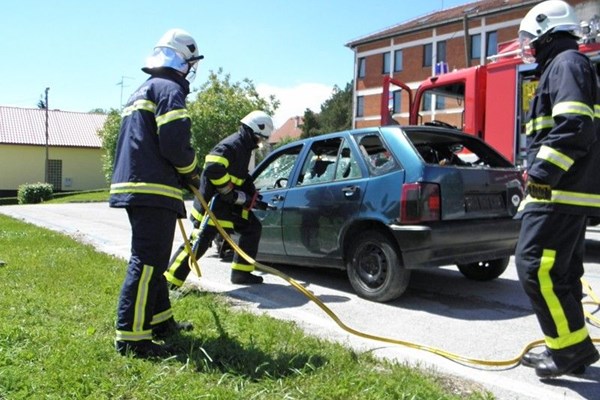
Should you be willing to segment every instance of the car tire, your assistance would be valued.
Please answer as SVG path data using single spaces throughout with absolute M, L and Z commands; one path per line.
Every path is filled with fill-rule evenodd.
M 485 281 L 492 280 L 498 277 L 507 269 L 509 262 L 509 257 L 503 258 L 493 260 L 478 262 L 463 264 L 457 264 L 459 271 L 468 279 L 479 281 Z
M 404 293 L 410 280 L 410 271 L 401 266 L 398 251 L 394 242 L 385 235 L 377 231 L 370 230 L 362 233 L 351 243 L 347 260 L 347 274 L 350 282 L 356 293 L 361 297 L 372 301 L 383 302 L 393 300 Z

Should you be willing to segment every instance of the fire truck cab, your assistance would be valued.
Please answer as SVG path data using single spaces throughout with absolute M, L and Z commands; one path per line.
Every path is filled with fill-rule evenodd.
M 387 125 L 394 122 L 389 110 L 390 89 L 398 87 L 407 91 L 409 100 L 409 124 L 414 125 L 425 124 L 450 126 L 479 137 L 492 146 L 512 162 L 518 165 L 523 165 L 525 161 L 525 124 L 529 103 L 535 92 L 537 80 L 534 74 L 535 64 L 524 64 L 520 57 L 517 40 L 501 45 L 497 55 L 489 58 L 489 63 L 435 75 L 422 82 L 413 94 L 409 86 L 388 76 L 384 78 L 381 108 L 381 125 Z M 579 50 L 588 55 L 595 65 L 600 76 L 600 33 L 596 31 L 584 37 Z

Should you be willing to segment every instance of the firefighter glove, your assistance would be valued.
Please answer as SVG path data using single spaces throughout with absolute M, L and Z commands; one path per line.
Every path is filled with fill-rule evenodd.
M 198 170 L 196 170 L 191 173 L 182 175 L 183 187 L 187 188 L 190 186 L 195 187 L 193 188 L 199 189 L 200 185 L 200 174 Z
M 536 199 L 545 200 L 551 200 L 551 186 L 547 184 L 537 181 L 530 177 L 527 180 L 526 192 L 532 197 Z

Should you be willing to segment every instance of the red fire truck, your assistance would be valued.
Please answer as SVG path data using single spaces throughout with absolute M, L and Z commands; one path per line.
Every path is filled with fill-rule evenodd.
M 406 84 L 391 77 L 384 78 L 381 106 L 381 125 L 396 123 L 390 111 L 391 90 L 401 90 L 406 91 L 409 103 L 409 116 L 408 121 L 409 125 L 427 124 L 451 126 L 471 134 L 476 135 L 495 148 L 515 164 L 523 165 L 525 158 L 525 125 L 529 102 L 534 93 L 537 83 L 534 73 L 535 64 L 524 64 L 519 55 L 518 40 L 500 46 L 498 54 L 490 58 L 490 63 L 439 74 L 431 77 L 421 83 L 414 94 Z M 591 58 L 600 76 L 600 18 L 596 17 L 582 26 L 586 28 L 584 37 L 579 49 Z

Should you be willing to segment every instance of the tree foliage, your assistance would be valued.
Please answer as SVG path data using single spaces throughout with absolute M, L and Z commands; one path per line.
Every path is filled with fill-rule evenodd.
M 312 110 L 307 109 L 304 114 L 304 123 L 302 127 L 302 138 L 316 136 L 321 134 L 351 129 L 352 125 L 352 90 L 353 84 L 351 80 L 342 91 L 336 84 L 333 89 L 331 97 L 324 102 L 321 106 L 320 113 L 316 114 Z
M 231 82 L 230 74 L 224 74 L 222 68 L 216 72 L 210 71 L 208 79 L 200 88 L 194 100 L 188 106 L 192 122 L 192 145 L 197 152 L 199 159 L 203 161 L 206 154 L 221 140 L 239 129 L 240 121 L 245 115 L 254 110 L 262 110 L 272 115 L 279 105 L 279 101 L 272 95 L 267 99 L 262 98 L 258 93 L 252 81 L 246 78 L 241 82 Z
M 121 121 L 120 111 L 113 109 L 108 112 L 107 118 L 103 126 L 98 133 L 102 141 L 102 148 L 104 152 L 102 159 L 102 166 L 104 175 L 107 183 L 110 183 L 112 174 L 114 160 L 116 151 L 116 147 Z

